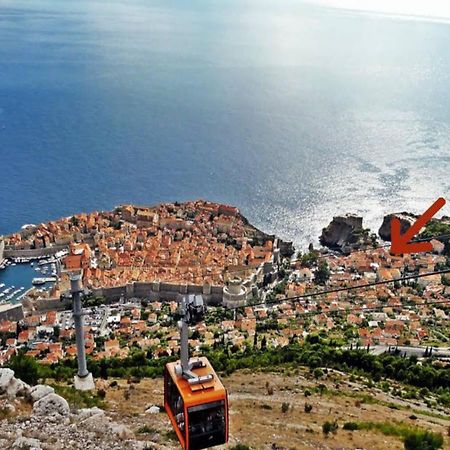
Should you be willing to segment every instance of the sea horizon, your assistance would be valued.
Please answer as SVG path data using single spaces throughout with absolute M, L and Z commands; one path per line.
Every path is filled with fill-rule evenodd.
M 450 56 L 444 50 L 450 34 L 449 24 L 382 16 L 385 12 L 368 13 L 298 2 L 252 1 L 207 4 L 199 0 L 191 4 L 135 1 L 108 5 L 102 1 L 67 3 L 22 0 L 2 3 L 0 37 L 4 43 L 0 51 L 0 143 L 3 172 L 0 181 L 0 234 L 10 234 L 26 223 L 39 223 L 84 211 L 109 210 L 120 203 L 151 204 L 200 198 L 235 205 L 257 227 L 305 248 L 336 215 L 351 213 L 364 216 L 364 224 L 376 233 L 384 215 L 401 210 L 421 214 L 438 196 L 449 197 L 450 186 L 448 182 L 450 119 Z

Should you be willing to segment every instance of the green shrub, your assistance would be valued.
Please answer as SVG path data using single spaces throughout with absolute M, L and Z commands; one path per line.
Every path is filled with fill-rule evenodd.
M 282 413 L 286 413 L 288 412 L 290 407 L 289 403 L 285 402 L 283 402 L 281 408 Z
M 311 404 L 307 403 L 305 403 L 304 409 L 305 413 L 310 413 L 312 411 L 313 407 Z
M 404 439 L 404 444 L 405 450 L 436 450 L 442 448 L 443 444 L 443 438 L 442 434 L 434 433 L 433 432 L 417 430 L 409 433 Z
M 81 391 L 77 390 L 73 387 L 67 386 L 53 385 L 56 393 L 61 396 L 65 398 L 71 407 L 79 409 L 80 408 L 91 408 L 95 406 L 102 408 L 104 408 L 105 404 L 102 398 L 98 395 L 92 393 L 88 391 Z
M 335 434 L 338 428 L 338 425 L 336 421 L 333 422 L 327 421 L 322 425 L 322 430 L 325 435 L 328 436 L 329 433 L 331 433 Z
M 442 448 L 443 444 L 443 436 L 439 433 L 435 433 L 415 427 L 412 427 L 406 424 L 394 422 L 357 422 L 358 429 L 377 430 L 386 435 L 401 437 L 404 443 L 405 450 L 436 450 Z
M 344 422 L 343 429 L 346 430 L 353 431 L 358 430 L 358 424 L 354 422 L 346 422 L 345 424 Z

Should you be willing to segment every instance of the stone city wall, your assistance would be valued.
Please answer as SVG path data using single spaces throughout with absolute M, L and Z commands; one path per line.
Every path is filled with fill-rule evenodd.
M 37 312 L 41 313 L 45 313 L 51 311 L 61 311 L 66 310 L 71 308 L 72 302 L 70 298 L 68 299 L 51 298 L 47 299 L 40 299 L 32 303 L 34 307 L 33 315 Z
M 138 298 L 145 298 L 154 301 L 165 301 L 176 300 L 178 294 L 202 294 L 208 304 L 218 304 L 222 303 L 223 297 L 223 287 L 219 286 L 184 284 L 179 284 L 160 282 L 134 282 L 126 285 L 114 287 L 93 289 L 93 294 L 105 297 L 109 301 L 114 301 L 118 300 L 122 297 L 127 298 L 137 297 Z
M 4 253 L 4 258 L 36 258 L 44 256 L 50 256 L 55 254 L 59 251 L 63 250 L 68 249 L 68 245 L 55 245 L 55 246 L 43 248 L 33 249 L 18 249 L 10 248 L 6 247 Z
M 18 321 L 23 319 L 24 318 L 24 314 L 22 304 L 18 303 L 20 304 L 10 305 L 1 305 L 0 308 L 0 321 L 5 320 L 14 321 Z

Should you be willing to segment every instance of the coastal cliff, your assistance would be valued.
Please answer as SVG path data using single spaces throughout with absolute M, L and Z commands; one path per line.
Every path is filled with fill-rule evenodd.
M 335 216 L 328 226 L 322 230 L 322 233 L 319 239 L 321 244 L 334 250 L 345 252 L 367 245 L 371 242 L 371 237 L 369 234 L 369 230 L 363 228 L 363 218 L 359 216 L 351 214 L 347 214 L 342 216 Z
M 404 234 L 416 220 L 417 216 L 411 213 L 405 212 L 398 213 L 394 213 L 384 216 L 383 221 L 378 233 L 381 238 L 386 241 L 391 241 L 391 222 L 393 217 L 399 218 L 400 222 L 400 228 L 401 234 Z

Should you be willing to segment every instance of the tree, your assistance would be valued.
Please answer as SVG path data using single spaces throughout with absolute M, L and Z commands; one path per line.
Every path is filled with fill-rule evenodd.
M 24 355 L 24 353 L 20 353 L 17 355 L 12 357 L 10 361 L 9 367 L 14 371 L 16 378 L 20 379 L 28 384 L 33 385 L 37 384 L 39 377 L 39 368 L 38 364 L 35 359 Z
M 317 252 L 313 250 L 308 253 L 304 254 L 301 258 L 301 265 L 304 267 L 310 268 L 314 265 L 315 265 L 318 259 L 318 252 Z
M 267 341 L 266 336 L 263 336 L 263 338 L 261 344 L 261 349 L 266 349 L 267 345 Z
M 326 262 L 325 260 L 320 263 L 318 268 L 315 273 L 314 281 L 318 284 L 322 285 L 326 284 L 330 277 L 330 270 L 327 261 Z

